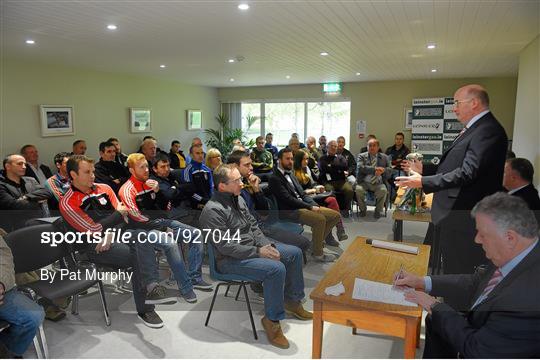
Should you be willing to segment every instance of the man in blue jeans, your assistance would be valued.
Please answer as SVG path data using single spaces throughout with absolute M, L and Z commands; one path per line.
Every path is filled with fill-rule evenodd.
M 217 190 L 204 208 L 199 219 L 201 226 L 206 229 L 212 229 L 213 239 L 209 246 L 215 246 L 218 270 L 223 273 L 236 274 L 241 274 L 250 278 L 255 282 L 263 282 L 265 314 L 261 321 L 270 343 L 275 346 L 285 349 L 289 347 L 289 342 L 283 334 L 279 321 L 284 319 L 286 312 L 301 320 L 312 320 L 312 314 L 304 309 L 301 302 L 305 295 L 302 265 L 302 252 L 298 247 L 270 241 L 263 233 L 257 225 L 257 221 L 251 214 L 243 198 L 239 196 L 242 188 L 242 176 L 233 164 L 219 166 L 214 172 L 214 182 L 217 186 Z
M 39 327 L 43 321 L 45 315 L 42 307 L 15 289 L 15 277 L 13 259 L 11 251 L 0 234 L 0 319 L 8 322 L 11 326 L 0 333 L 0 342 L 5 345 L 14 357 L 21 357 L 31 343 Z
M 151 231 L 146 235 L 148 242 L 153 243 L 156 248 L 164 251 L 172 270 L 182 295 L 187 302 L 197 302 L 193 288 L 206 291 L 212 291 L 212 285 L 204 281 L 202 277 L 202 257 L 203 249 L 202 242 L 196 237 L 196 229 L 178 221 L 167 218 L 167 211 L 163 211 L 158 205 L 156 193 L 160 191 L 158 182 L 149 178 L 149 170 L 147 161 L 142 154 L 135 153 L 128 156 L 127 162 L 131 176 L 120 189 L 119 196 L 128 209 L 130 227 Z M 187 275 L 182 259 L 178 245 L 185 242 L 189 244 L 188 253 L 188 266 Z M 155 281 L 146 281 L 147 284 L 154 284 L 159 278 L 157 272 L 154 272 Z

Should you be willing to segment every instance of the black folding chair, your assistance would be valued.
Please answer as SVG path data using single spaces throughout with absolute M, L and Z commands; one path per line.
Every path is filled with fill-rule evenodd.
M 65 258 L 71 258 L 72 252 L 69 246 L 64 243 L 54 247 L 47 243 L 42 243 L 41 236 L 43 232 L 54 232 L 58 229 L 52 224 L 28 226 L 7 234 L 5 240 L 12 252 L 16 274 L 39 270 Z M 58 274 L 52 282 L 48 280 L 40 280 L 19 286 L 18 289 L 37 302 L 40 297 L 51 299 L 73 296 L 72 313 L 77 314 L 78 308 L 78 294 L 87 290 L 97 284 L 99 291 L 106 324 L 110 327 L 110 320 L 101 280 L 87 279 L 83 276 L 78 280 L 62 279 Z M 81 275 L 86 274 L 86 268 L 95 271 L 95 266 L 89 263 L 84 265 L 80 263 L 69 262 L 71 272 L 80 271 Z M 48 358 L 48 349 L 43 329 L 41 325 L 39 331 L 45 358 Z

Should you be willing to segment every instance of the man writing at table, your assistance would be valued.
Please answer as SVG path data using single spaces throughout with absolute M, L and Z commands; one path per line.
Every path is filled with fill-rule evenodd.
M 474 242 L 481 245 L 491 263 L 487 268 L 480 268 L 473 274 L 459 274 L 421 277 L 405 272 L 401 273 L 395 283 L 399 286 L 409 286 L 417 289 L 405 293 L 405 298 L 422 306 L 431 315 L 426 318 L 426 342 L 423 357 L 428 358 L 444 358 L 460 356 L 467 358 L 535 358 L 540 357 L 540 288 L 538 284 L 538 275 L 540 271 L 540 246 L 538 240 L 538 224 L 533 213 L 522 199 L 501 192 L 489 196 L 480 201 L 472 210 L 472 214 L 476 221 L 477 234 Z M 450 294 L 457 294 L 470 304 L 467 311 L 464 315 L 432 296 L 446 297 Z

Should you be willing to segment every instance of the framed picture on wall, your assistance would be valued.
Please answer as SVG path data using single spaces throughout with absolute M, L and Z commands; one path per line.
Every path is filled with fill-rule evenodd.
M 202 111 L 200 110 L 188 110 L 186 111 L 187 123 L 187 130 L 198 130 L 202 129 Z
M 405 108 L 404 114 L 405 120 L 405 129 L 412 129 L 412 109 L 408 108 Z
M 151 110 L 147 108 L 130 108 L 130 129 L 132 133 L 146 133 L 151 132 Z
M 40 105 L 40 116 L 41 134 L 43 137 L 52 136 L 74 135 L 73 111 L 73 105 Z

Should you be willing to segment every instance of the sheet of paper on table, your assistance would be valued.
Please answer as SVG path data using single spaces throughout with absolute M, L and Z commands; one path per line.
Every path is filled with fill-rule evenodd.
M 417 304 L 404 300 L 404 290 L 394 288 L 392 285 L 383 283 L 377 282 L 356 278 L 352 295 L 353 299 L 379 302 L 407 306 L 417 306 Z

